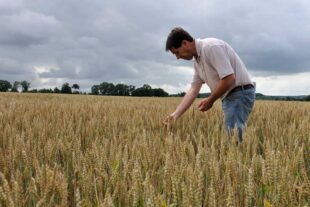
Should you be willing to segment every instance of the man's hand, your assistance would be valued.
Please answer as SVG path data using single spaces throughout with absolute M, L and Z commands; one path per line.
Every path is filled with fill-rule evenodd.
M 200 111 L 204 112 L 207 111 L 212 108 L 213 105 L 215 101 L 223 95 L 230 88 L 234 85 L 235 81 L 235 76 L 236 75 L 232 74 L 221 79 L 220 81 L 212 93 L 208 98 L 202 100 L 199 105 L 198 107 Z
M 171 126 L 175 123 L 176 119 L 176 117 L 170 114 L 171 115 L 169 115 L 164 119 L 163 123 L 166 127 L 170 128 L 170 126 Z
M 199 110 L 203 112 L 207 111 L 212 108 L 214 101 L 211 101 L 213 100 L 209 97 L 204 99 L 199 103 L 198 107 L 199 109 Z

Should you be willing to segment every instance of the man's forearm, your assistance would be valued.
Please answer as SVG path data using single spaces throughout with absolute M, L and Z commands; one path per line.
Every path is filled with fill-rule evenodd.
M 218 85 L 211 95 L 210 94 L 209 99 L 213 102 L 214 102 L 224 94 L 225 94 L 227 90 L 229 90 L 231 86 L 235 83 L 235 76 L 236 75 L 232 74 L 226 77 L 221 80 L 220 81 Z
M 199 93 L 200 89 L 202 84 L 199 85 L 193 86 L 192 86 L 183 98 L 181 102 L 178 106 L 176 110 L 172 114 L 175 118 L 179 118 L 191 105 Z

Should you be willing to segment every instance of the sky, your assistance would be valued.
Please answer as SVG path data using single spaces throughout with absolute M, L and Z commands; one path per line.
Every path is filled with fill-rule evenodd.
M 165 51 L 165 44 L 167 36 L 173 27 L 179 26 L 184 28 L 195 38 L 215 37 L 223 40 L 230 44 L 242 59 L 257 85 L 257 92 L 269 95 L 310 95 L 310 0 L 237 0 L 231 1 L 213 0 L 88 0 L 0 0 L 0 80 L 7 80 L 11 82 L 26 80 L 31 83 L 31 88 L 60 88 L 63 83 L 79 84 L 81 91 L 90 91 L 91 86 L 104 82 L 119 83 L 140 87 L 144 84 L 148 84 L 155 88 L 160 87 L 170 93 L 178 93 L 189 89 L 193 73 L 193 61 L 178 60 L 170 53 Z M 202 93 L 211 91 L 205 86 L 201 89 Z

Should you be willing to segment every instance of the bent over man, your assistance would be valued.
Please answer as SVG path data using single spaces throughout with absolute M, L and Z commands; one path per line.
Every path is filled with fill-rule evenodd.
M 242 142 L 242 132 L 244 128 L 254 104 L 255 98 L 255 84 L 252 80 L 244 64 L 240 58 L 230 45 L 223 41 L 215 38 L 195 39 L 186 31 L 180 27 L 176 27 L 169 33 L 166 43 L 166 51 L 169 51 L 175 55 L 177 59 L 192 60 L 194 57 L 194 74 L 191 86 L 174 112 L 168 115 L 164 120 L 164 124 L 173 123 L 189 108 L 198 94 L 203 83 L 207 84 L 211 91 L 211 95 L 200 102 L 198 106 L 199 110 L 203 112 L 209 110 L 217 99 L 221 98 L 222 102 L 222 108 L 224 113 L 225 127 L 230 141 L 232 132 L 235 126 L 237 127 L 239 144 Z

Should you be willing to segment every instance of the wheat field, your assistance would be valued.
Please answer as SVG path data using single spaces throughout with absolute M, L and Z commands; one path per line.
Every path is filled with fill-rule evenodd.
M 310 206 L 310 103 L 303 102 L 257 101 L 244 134 L 243 145 L 229 144 L 223 126 L 223 117 L 219 100 L 207 114 L 197 110 L 198 99 L 170 130 L 163 127 L 162 120 L 175 109 L 181 98 L 151 98 L 40 94 L 22 94 L 0 93 L 0 206 L 161 206 L 208 206 L 212 207 L 225 206 Z

